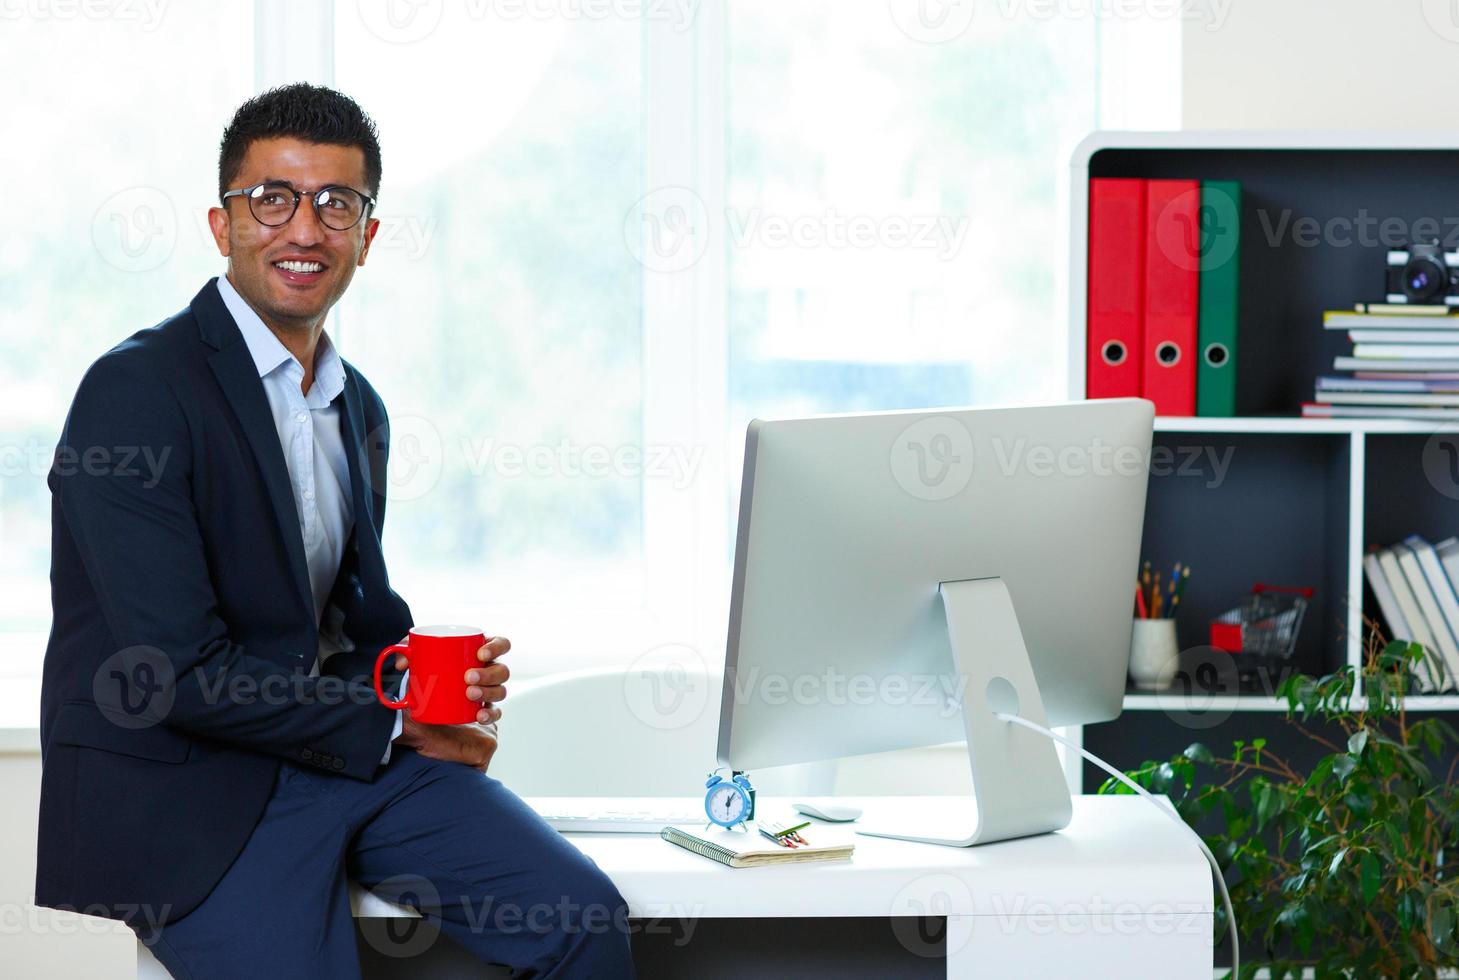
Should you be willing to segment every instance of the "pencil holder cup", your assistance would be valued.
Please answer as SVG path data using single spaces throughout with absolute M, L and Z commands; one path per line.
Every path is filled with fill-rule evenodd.
M 1143 689 L 1162 689 L 1170 687 L 1174 681 L 1178 666 L 1178 650 L 1175 620 L 1166 618 L 1144 619 L 1137 618 L 1133 622 L 1129 674 L 1136 687 Z

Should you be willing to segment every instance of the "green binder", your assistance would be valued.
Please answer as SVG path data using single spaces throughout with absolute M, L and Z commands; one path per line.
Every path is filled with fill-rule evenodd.
M 1197 373 L 1197 416 L 1227 417 L 1235 414 L 1237 332 L 1239 281 L 1241 190 L 1239 183 L 1228 181 L 1203 181 L 1200 216 L 1201 232 L 1198 345 L 1200 356 Z

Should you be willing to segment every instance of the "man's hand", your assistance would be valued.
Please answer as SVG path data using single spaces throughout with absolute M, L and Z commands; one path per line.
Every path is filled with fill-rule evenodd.
M 498 660 L 511 649 L 511 643 L 506 637 L 491 637 L 476 653 L 483 666 L 466 670 L 467 697 L 482 704 L 475 724 L 443 725 L 419 723 L 412 718 L 408 709 L 402 709 L 403 717 L 402 731 L 393 743 L 410 747 L 426 757 L 463 763 L 486 773 L 497 746 L 495 724 L 503 712 L 496 705 L 506 697 L 505 683 L 509 676 L 509 669 Z M 408 657 L 398 653 L 394 664 L 398 671 L 408 667 Z

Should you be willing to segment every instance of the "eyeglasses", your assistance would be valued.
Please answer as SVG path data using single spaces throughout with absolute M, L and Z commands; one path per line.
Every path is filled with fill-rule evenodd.
M 291 220 L 302 198 L 310 195 L 317 216 L 324 225 L 332 229 L 343 231 L 354 227 L 375 203 L 374 199 L 354 189 L 340 185 L 325 186 L 311 195 L 282 182 L 266 182 L 244 188 L 227 191 L 219 198 L 226 208 L 227 199 L 237 196 L 244 197 L 253 216 L 259 223 L 269 227 L 283 226 Z

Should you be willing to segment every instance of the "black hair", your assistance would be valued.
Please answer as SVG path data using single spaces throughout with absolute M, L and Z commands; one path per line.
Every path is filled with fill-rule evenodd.
M 243 102 L 224 131 L 220 149 L 218 171 L 220 197 L 237 178 L 249 145 L 259 139 L 290 137 L 318 144 L 358 147 L 364 152 L 366 191 L 372 198 L 378 195 L 382 166 L 376 125 L 354 100 L 331 88 L 300 82 L 272 88 Z

